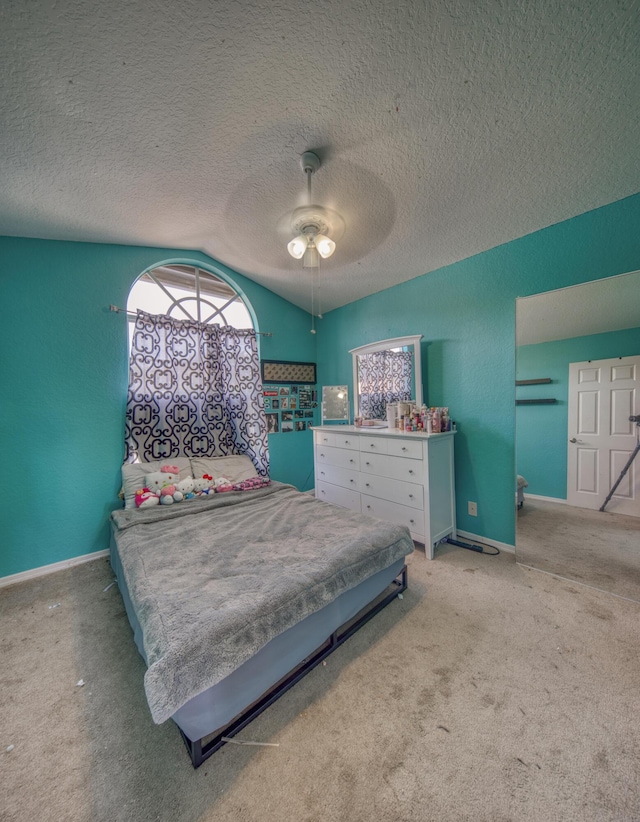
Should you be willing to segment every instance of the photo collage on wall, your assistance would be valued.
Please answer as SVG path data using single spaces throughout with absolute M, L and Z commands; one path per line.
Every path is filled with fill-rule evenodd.
M 272 434 L 305 431 L 313 425 L 317 406 L 317 391 L 314 385 L 304 385 L 291 384 L 287 385 L 263 385 L 264 406 L 267 422 L 267 434 Z
M 314 424 L 315 415 L 318 405 L 316 383 L 316 363 L 275 360 L 261 360 L 264 404 L 267 421 L 267 432 L 270 434 L 306 431 Z

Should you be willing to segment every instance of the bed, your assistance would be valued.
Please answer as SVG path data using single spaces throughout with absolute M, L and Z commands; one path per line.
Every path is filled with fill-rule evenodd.
M 408 529 L 324 503 L 287 485 L 273 482 L 262 488 L 213 494 L 172 505 L 118 510 L 112 513 L 111 561 L 138 649 L 146 663 L 145 690 L 153 720 L 158 724 L 171 719 L 178 725 L 195 768 L 405 589 L 407 585 L 405 558 L 414 548 Z

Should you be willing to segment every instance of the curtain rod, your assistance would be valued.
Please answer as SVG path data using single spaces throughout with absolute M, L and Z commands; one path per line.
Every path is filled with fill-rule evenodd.
M 130 318 L 136 318 L 137 314 L 133 312 L 128 311 L 115 305 L 111 304 L 109 307 L 110 312 L 118 313 L 122 313 L 126 314 Z M 272 332 L 254 332 L 258 335 L 269 337 L 273 336 Z

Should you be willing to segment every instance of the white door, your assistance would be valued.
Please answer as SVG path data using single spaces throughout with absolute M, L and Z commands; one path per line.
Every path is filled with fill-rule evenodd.
M 575 506 L 594 509 L 600 508 L 637 445 L 640 427 L 628 418 L 640 414 L 640 356 L 634 356 L 569 364 L 568 471 L 567 503 Z M 632 463 L 605 510 L 609 512 L 640 516 L 640 452 Z

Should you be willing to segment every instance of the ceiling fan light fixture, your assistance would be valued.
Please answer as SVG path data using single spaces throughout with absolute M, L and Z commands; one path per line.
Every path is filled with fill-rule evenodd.
M 319 264 L 319 255 L 318 250 L 313 242 L 310 242 L 307 248 L 304 253 L 303 260 L 303 268 L 317 268 Z
M 317 234 L 314 241 L 315 246 L 320 256 L 324 259 L 328 258 L 334 253 L 336 246 L 335 242 L 327 236 L 323 234 Z
M 287 218 L 293 238 L 287 244 L 287 251 L 294 259 L 302 259 L 303 272 L 309 271 L 311 276 L 311 333 L 315 335 L 315 316 L 322 317 L 320 310 L 316 311 L 316 293 L 318 289 L 319 258 L 327 259 L 336 251 L 336 242 L 341 240 L 344 230 L 344 220 L 340 215 L 331 209 L 313 202 L 311 194 L 311 179 L 321 166 L 320 159 L 314 152 L 305 152 L 301 158 L 301 167 L 306 177 L 307 186 L 306 197 L 306 204 L 297 207 Z
M 304 234 L 300 234 L 288 243 L 287 248 L 290 255 L 296 259 L 301 259 L 306 251 L 308 244 L 307 238 Z

